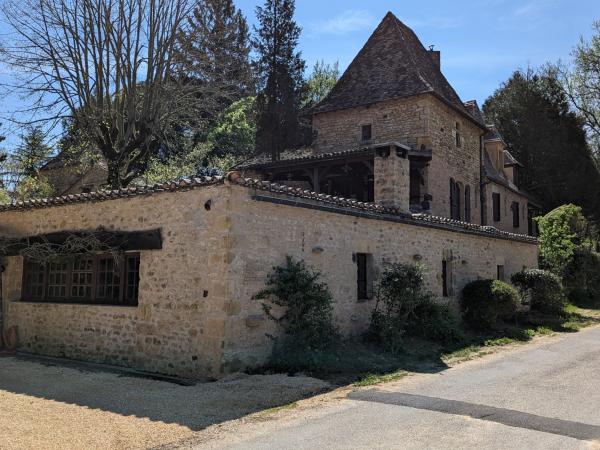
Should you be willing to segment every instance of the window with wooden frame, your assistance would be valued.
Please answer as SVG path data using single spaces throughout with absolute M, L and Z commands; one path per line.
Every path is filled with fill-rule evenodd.
M 460 184 L 450 177 L 450 218 L 456 220 L 461 220 L 461 191 Z
M 373 255 L 364 253 L 356 253 L 355 259 L 357 266 L 357 297 L 358 301 L 364 301 L 372 299 L 374 294 L 373 283 Z
M 125 253 L 118 256 L 110 254 L 88 255 L 79 255 L 60 261 L 43 264 L 25 259 L 23 271 L 23 301 L 90 304 L 136 306 L 138 305 L 140 253 Z
M 515 228 L 519 228 L 520 226 L 520 206 L 518 202 L 513 202 L 511 206 L 513 218 L 513 227 Z
M 498 193 L 494 193 L 492 194 L 493 214 L 493 220 L 498 223 L 501 219 L 501 209 L 500 194 Z
M 500 281 L 505 281 L 505 266 L 503 265 L 497 265 L 497 279 Z
M 372 125 L 370 124 L 365 124 L 367 125 L 362 125 L 361 132 L 361 138 L 362 142 L 367 142 L 371 140 L 372 138 Z
M 464 219 L 466 223 L 471 223 L 471 188 L 468 184 L 465 188 L 464 196 L 465 198 L 464 202 L 465 204 L 465 215 Z

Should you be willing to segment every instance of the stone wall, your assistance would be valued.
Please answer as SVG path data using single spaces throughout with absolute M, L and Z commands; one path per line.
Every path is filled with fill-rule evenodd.
M 22 301 L 21 289 L 23 261 L 21 257 L 5 258 L 6 270 L 3 275 L 3 309 L 6 326 L 18 325 L 21 351 L 120 365 L 151 371 L 195 378 L 214 377 L 264 362 L 273 344 L 266 334 L 278 335 L 279 330 L 264 316 L 260 303 L 252 298 L 262 288 L 272 267 L 283 263 L 287 254 L 302 260 L 322 271 L 334 297 L 336 323 L 345 335 L 358 335 L 366 329 L 374 301 L 358 301 L 356 253 L 370 253 L 373 265 L 370 270 L 375 279 L 389 262 L 423 263 L 427 270 L 427 285 L 436 296 L 442 297 L 442 260 L 446 260 L 453 269 L 449 275 L 451 296 L 443 300 L 455 303 L 462 287 L 470 280 L 496 277 L 498 265 L 503 265 L 507 277 L 526 266 L 535 267 L 537 259 L 537 245 L 520 241 L 489 237 L 427 224 L 401 223 L 377 214 L 344 208 L 328 203 L 234 185 L 206 186 L 192 190 L 20 211 L 0 212 L 0 236 L 29 236 L 65 230 L 92 230 L 99 227 L 127 231 L 162 228 L 163 250 L 141 251 L 139 303 L 138 307 L 36 303 Z
M 427 94 L 418 96 L 383 102 L 368 106 L 317 114 L 313 118 L 313 128 L 316 132 L 314 147 L 316 153 L 335 152 L 354 149 L 361 147 L 361 127 L 368 124 L 372 125 L 372 143 L 399 142 L 419 150 L 422 145 L 433 150 L 433 158 L 429 166 L 427 175 L 428 185 L 422 189 L 433 196 L 431 214 L 450 218 L 450 178 L 454 178 L 462 187 L 462 217 L 464 217 L 464 189 L 468 184 L 471 188 L 471 218 L 473 223 L 480 223 L 480 138 L 483 132 L 478 126 L 432 95 Z M 460 147 L 456 145 L 456 126 L 458 122 L 461 139 Z
M 223 344 L 224 320 L 228 297 L 225 275 L 228 242 L 227 193 L 222 185 L 188 191 L 78 204 L 18 212 L 4 212 L 0 214 L 0 234 L 4 236 L 28 236 L 63 230 L 92 230 L 102 226 L 112 229 L 128 231 L 162 228 L 163 250 L 141 251 L 139 307 L 32 303 L 21 302 L 22 257 L 6 258 L 7 269 L 3 275 L 3 300 L 5 326 L 18 325 L 21 351 L 120 365 L 157 372 L 191 377 L 218 376 L 220 372 L 221 348 Z M 211 200 L 210 212 L 205 209 L 205 203 Z
M 487 224 L 495 227 L 501 230 L 519 234 L 528 234 L 528 223 L 527 219 L 528 209 L 528 202 L 527 198 L 498 183 L 491 182 L 485 186 L 486 206 L 486 210 Z M 493 210 L 493 201 L 492 199 L 493 193 L 500 193 L 500 221 L 494 221 Z M 520 227 L 513 227 L 513 215 L 511 207 L 513 202 L 519 202 Z
M 504 266 L 506 277 L 524 268 L 537 266 L 537 246 L 530 243 L 480 236 L 459 232 L 325 211 L 321 205 L 261 191 L 254 192 L 263 201 L 251 200 L 247 189 L 236 187 L 233 191 L 231 201 L 231 254 L 229 270 L 229 289 L 235 312 L 227 319 L 227 337 L 224 352 L 224 367 L 235 369 L 263 361 L 269 353 L 271 342 L 265 335 L 278 333 L 273 324 L 264 318 L 260 303 L 250 299 L 263 287 L 267 275 L 273 266 L 284 263 L 286 254 L 301 259 L 321 271 L 334 296 L 336 323 L 345 335 L 358 335 L 366 329 L 375 301 L 359 302 L 357 298 L 357 267 L 353 257 L 357 252 L 373 255 L 374 271 L 377 277 L 387 262 L 423 263 L 427 271 L 427 286 L 438 297 L 442 298 L 442 260 L 447 259 L 453 269 L 451 292 L 454 296 L 444 299 L 455 304 L 462 288 L 467 282 L 480 278 L 496 278 L 498 265 Z

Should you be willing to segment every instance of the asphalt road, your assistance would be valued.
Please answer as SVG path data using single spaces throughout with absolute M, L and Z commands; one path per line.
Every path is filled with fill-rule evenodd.
M 476 448 L 483 449 L 559 449 L 600 448 L 600 328 L 592 328 L 581 332 L 541 341 L 461 365 L 437 374 L 418 375 L 378 388 L 351 392 L 347 398 L 298 412 L 291 412 L 284 417 L 262 423 L 249 424 L 228 436 L 204 444 L 201 448 L 256 449 L 345 449 L 362 448 L 391 449 L 395 448 L 434 449 Z

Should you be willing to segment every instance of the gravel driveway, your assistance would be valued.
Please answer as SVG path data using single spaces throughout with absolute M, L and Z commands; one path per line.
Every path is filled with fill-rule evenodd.
M 0 449 L 123 449 L 157 447 L 194 438 L 203 429 L 262 410 L 283 405 L 328 389 L 329 385 L 322 381 L 306 377 L 289 377 L 280 375 L 260 376 L 238 376 L 216 382 L 185 386 L 164 382 L 118 375 L 112 373 L 92 372 L 56 365 L 49 365 L 13 357 L 0 357 Z

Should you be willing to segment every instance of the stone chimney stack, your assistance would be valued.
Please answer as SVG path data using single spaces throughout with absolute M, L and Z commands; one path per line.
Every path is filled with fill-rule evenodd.
M 429 53 L 433 61 L 437 68 L 441 70 L 441 53 L 440 51 L 430 50 Z
M 395 208 L 400 211 L 406 213 L 410 213 L 410 167 L 408 157 L 408 148 L 399 146 L 394 144 L 383 144 L 375 148 L 374 169 L 374 202 L 386 207 Z

